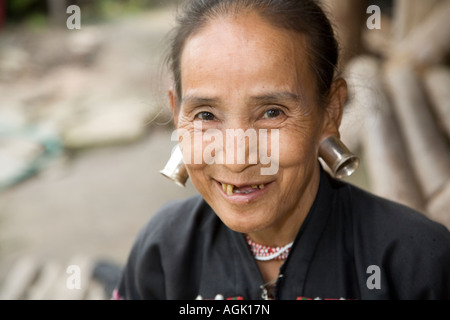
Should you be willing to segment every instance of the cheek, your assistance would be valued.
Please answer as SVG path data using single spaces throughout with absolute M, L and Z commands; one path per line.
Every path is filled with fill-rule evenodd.
M 318 147 L 319 135 L 318 131 L 313 128 L 305 129 L 297 129 L 285 130 L 280 134 L 280 145 L 279 149 L 280 159 L 280 168 L 297 167 L 301 167 L 306 165 L 315 163 L 318 158 Z
M 178 127 L 177 131 L 178 143 L 182 151 L 183 155 L 183 160 L 186 166 L 190 166 L 191 170 L 200 169 L 205 166 L 202 155 L 206 144 L 203 140 L 202 128 L 195 123 L 191 121 L 184 121 L 181 117 Z
M 192 122 L 186 122 L 180 121 L 178 131 L 178 140 L 183 156 L 183 161 L 188 172 L 191 182 L 200 193 L 207 199 L 209 199 L 210 189 L 209 180 L 206 169 L 208 165 L 205 161 L 204 156 L 205 150 L 211 142 L 209 141 L 205 141 L 205 136 L 201 129 Z

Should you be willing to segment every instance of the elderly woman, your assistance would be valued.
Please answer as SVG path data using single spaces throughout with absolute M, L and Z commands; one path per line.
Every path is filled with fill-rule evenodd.
M 444 227 L 405 207 L 374 196 L 330 176 L 318 160 L 321 143 L 329 137 L 339 137 L 339 128 L 347 95 L 345 80 L 336 77 L 338 47 L 330 24 L 321 8 L 313 0 L 192 0 L 186 2 L 174 31 L 169 58 L 174 83 L 169 95 L 176 127 L 184 132 L 181 145 L 188 174 L 200 195 L 185 200 L 172 202 L 163 207 L 140 233 L 133 247 L 116 294 L 123 299 L 431 299 L 450 298 L 450 234 Z M 253 149 L 244 142 L 246 161 L 233 161 L 236 157 L 226 157 L 227 161 L 205 161 L 202 152 L 209 144 L 204 142 L 200 150 L 194 146 L 195 139 L 185 139 L 212 130 L 225 134 L 230 129 L 253 130 L 259 139 L 263 129 L 268 138 L 277 135 L 270 145 L 260 143 Z M 260 151 L 257 161 L 248 161 L 252 154 L 263 148 L 273 156 L 275 171 L 265 175 L 263 170 L 273 164 L 263 163 Z M 235 148 L 227 140 L 221 152 L 225 155 L 232 154 Z M 188 161 L 201 154 L 201 161 Z M 214 148 L 215 157 L 220 150 Z

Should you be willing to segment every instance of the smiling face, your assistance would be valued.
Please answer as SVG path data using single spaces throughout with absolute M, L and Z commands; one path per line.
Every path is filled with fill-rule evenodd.
M 213 20 L 187 40 L 181 58 L 181 74 L 182 94 L 177 102 L 173 92 L 171 101 L 177 127 L 193 137 L 199 123 L 203 130 L 214 129 L 221 132 L 226 138 L 226 131 L 231 129 L 254 130 L 260 139 L 260 130 L 267 130 L 268 151 L 279 151 L 273 161 L 277 161 L 278 171 L 272 175 L 261 175 L 261 168 L 269 166 L 248 161 L 249 153 L 247 142 L 246 162 L 242 164 L 227 161 L 223 164 L 186 164 L 187 169 L 193 184 L 225 224 L 235 231 L 257 235 L 277 234 L 282 230 L 286 239 L 295 236 L 317 193 L 319 178 L 318 147 L 321 140 L 329 133 L 330 123 L 328 115 L 318 104 L 316 81 L 308 63 L 306 38 L 300 34 L 274 27 L 254 13 L 234 17 L 220 17 Z M 279 144 L 274 148 L 270 143 L 271 132 L 279 133 Z M 183 151 L 190 147 L 193 155 L 194 141 L 190 144 L 182 144 Z M 224 155 L 231 150 L 224 148 Z M 203 141 L 203 149 L 209 145 Z M 279 239 L 281 246 L 284 240 Z

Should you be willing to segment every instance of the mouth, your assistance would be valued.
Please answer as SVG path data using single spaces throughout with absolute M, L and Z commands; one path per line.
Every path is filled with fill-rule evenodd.
M 261 184 L 249 185 L 241 187 L 237 187 L 236 185 L 221 183 L 222 187 L 222 189 L 226 194 L 230 196 L 234 194 L 245 194 L 243 195 L 249 194 L 255 192 L 259 190 L 263 190 L 265 188 L 265 184 Z
M 225 197 L 229 201 L 233 203 L 248 203 L 262 197 L 272 183 L 273 182 L 265 183 L 259 183 L 241 184 L 239 185 L 220 182 L 216 180 L 218 186 L 221 192 Z

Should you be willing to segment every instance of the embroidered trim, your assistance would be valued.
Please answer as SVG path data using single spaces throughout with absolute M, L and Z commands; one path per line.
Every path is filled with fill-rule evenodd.
M 125 300 L 119 295 L 118 290 L 119 289 L 114 289 L 112 293 L 112 296 L 110 300 Z
M 199 295 L 194 299 L 197 300 L 243 300 L 245 299 L 241 296 L 237 296 L 224 298 L 225 297 L 221 294 L 217 294 L 214 299 L 205 299 L 200 295 Z
M 324 300 L 328 301 L 337 300 L 350 300 L 342 297 L 338 299 L 339 298 L 325 298 L 317 297 L 313 299 L 314 298 L 302 297 L 304 296 L 299 296 L 295 299 L 297 300 L 301 300 L 304 301 L 309 300 L 307 301 L 312 300 Z
M 286 260 L 293 244 L 293 242 L 285 246 L 281 247 L 272 247 L 259 244 L 250 239 L 249 235 L 245 235 L 248 244 L 255 259 L 259 261 L 270 261 L 274 260 L 278 261 L 282 260 Z

